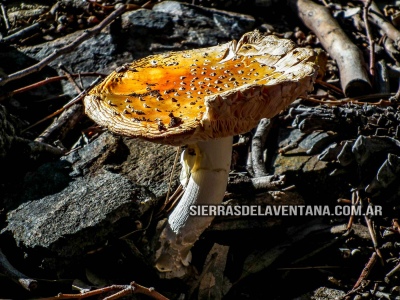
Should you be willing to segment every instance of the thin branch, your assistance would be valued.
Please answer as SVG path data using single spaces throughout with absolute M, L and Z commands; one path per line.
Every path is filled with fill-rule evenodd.
M 393 106 L 394 103 L 393 100 L 382 100 L 382 98 L 388 98 L 393 96 L 395 94 L 370 94 L 362 97 L 346 98 L 340 99 L 336 101 L 329 101 L 321 100 L 309 97 L 298 97 L 305 101 L 307 101 L 313 103 L 327 105 L 343 105 L 347 103 L 350 103 L 360 105 L 365 105 L 388 106 Z M 375 99 L 380 99 L 379 101 L 375 102 L 369 102 L 368 100 L 372 100 Z M 365 102 L 359 100 L 366 100 Z
M 100 23 L 94 27 L 90 29 L 86 30 L 75 40 L 69 44 L 55 51 L 50 55 L 45 58 L 36 64 L 27 68 L 16 72 L 5 77 L 0 79 L 0 86 L 4 85 L 11 81 L 19 79 L 23 77 L 39 71 L 60 56 L 71 52 L 83 42 L 88 39 L 97 34 L 119 16 L 126 11 L 126 5 L 122 5 L 109 15 Z
M 39 32 L 41 28 L 43 22 L 37 22 L 18 31 L 5 37 L 0 40 L 1 42 L 10 44 L 17 40 L 21 40 L 20 41 L 25 38 Z
M 346 296 L 350 295 L 357 291 L 362 285 L 363 281 L 367 278 L 376 262 L 377 256 L 376 252 L 373 252 L 368 262 L 365 266 L 360 275 L 352 290 L 347 293 Z
M 358 191 L 353 191 L 352 196 L 351 204 L 353 208 L 354 207 L 359 204 L 360 199 Z M 352 208 L 352 212 L 349 218 L 348 224 L 346 229 L 349 230 L 351 229 L 354 219 L 355 216 L 354 211 Z
M 169 299 L 156 291 L 153 287 L 148 288 L 138 284 L 134 282 L 131 282 L 130 285 L 114 285 L 90 291 L 80 294 L 63 294 L 61 293 L 56 296 L 47 298 L 41 298 L 36 300 L 49 300 L 72 299 L 83 299 L 94 296 L 107 293 L 116 291 L 116 293 L 108 297 L 105 297 L 104 300 L 112 300 L 116 299 L 132 294 L 143 294 L 157 300 L 167 300 Z
M 33 89 L 38 88 L 47 84 L 58 81 L 68 79 L 68 77 L 64 75 L 65 76 L 56 76 L 47 78 L 43 80 L 27 86 L 20 88 L 8 93 L 4 96 L 0 96 L 0 101 L 4 100 L 13 96 L 17 94 L 26 92 Z M 72 78 L 83 76 L 91 77 L 95 77 L 99 76 L 106 77 L 107 75 L 102 73 L 94 72 L 82 72 L 84 73 L 74 74 L 70 74 Z
M 319 84 L 324 87 L 329 89 L 334 92 L 340 95 L 341 96 L 345 96 L 343 90 L 339 88 L 334 85 L 324 81 L 317 78 L 316 81 L 317 84 Z
M 6 30 L 9 30 L 10 28 L 10 26 L 6 10 L 3 3 L 0 4 L 0 5 L 3 17 L 4 22 L 5 24 Z
M 390 39 L 394 41 L 398 48 L 399 48 L 400 44 L 400 31 L 396 29 L 396 27 L 390 22 L 386 19 L 375 2 L 371 0 L 371 3 L 369 13 L 369 17 L 371 21 L 387 35 Z M 366 0 L 363 0 L 364 4 Z
M 385 281 L 388 282 L 390 280 L 390 276 L 391 277 L 400 270 L 400 263 L 398 263 L 392 270 L 387 273 L 385 277 Z
M 69 82 L 73 85 L 78 94 L 82 92 L 82 88 L 76 83 L 74 79 L 71 75 L 72 75 L 64 65 L 60 64 L 59 67 L 59 68 L 64 74 L 67 78 Z
M 370 45 L 370 49 L 369 54 L 370 52 L 369 59 L 369 72 L 372 77 L 376 76 L 375 75 L 375 53 L 374 49 L 375 43 L 372 37 L 371 29 L 370 28 L 370 24 L 368 20 L 369 11 L 372 1 L 373 0 L 369 0 L 365 2 L 364 1 L 363 16 L 364 21 L 369 44 Z
M 383 266 L 384 262 L 383 257 L 379 248 L 379 245 L 377 239 L 376 233 L 373 226 L 371 219 L 366 215 L 365 218 L 370 235 L 372 240 L 375 251 L 379 257 Z
M 85 96 L 87 92 L 100 82 L 101 78 L 102 77 L 98 77 L 95 81 L 92 82 L 88 88 L 87 88 L 81 93 L 74 98 L 69 102 L 55 112 L 49 115 L 30 126 L 23 130 L 22 130 L 21 134 L 22 133 L 53 117 L 60 114 L 61 113 L 65 110 L 70 107 L 74 104 L 78 102 Z

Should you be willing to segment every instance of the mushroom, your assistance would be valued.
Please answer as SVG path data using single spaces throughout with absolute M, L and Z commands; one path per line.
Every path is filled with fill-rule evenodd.
M 113 72 L 100 84 L 91 90 L 84 100 L 86 114 L 99 124 L 118 134 L 170 145 L 188 145 L 182 155 L 182 178 L 189 178 L 184 184 L 185 190 L 182 198 L 169 216 L 160 235 L 160 247 L 156 253 L 155 267 L 167 277 L 180 277 L 186 274 L 191 257 L 190 250 L 195 242 L 212 221 L 214 217 L 190 216 L 190 205 L 220 204 L 225 193 L 230 169 L 232 146 L 232 136 L 249 131 L 256 126 L 261 118 L 270 118 L 276 115 L 298 97 L 311 90 L 318 70 L 316 62 L 317 54 L 310 48 L 296 48 L 292 41 L 271 36 L 265 36 L 255 31 L 244 34 L 238 42 L 234 41 L 213 47 L 150 56 L 124 65 Z

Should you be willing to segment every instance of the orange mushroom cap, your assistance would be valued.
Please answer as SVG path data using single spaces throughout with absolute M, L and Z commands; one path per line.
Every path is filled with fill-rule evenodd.
M 261 118 L 270 118 L 277 114 L 299 96 L 311 90 L 318 70 L 315 63 L 317 54 L 310 48 L 296 48 L 292 41 L 271 36 L 264 36 L 255 31 L 245 34 L 238 42 L 234 41 L 222 45 L 201 49 L 182 51 L 150 56 L 119 67 L 100 84 L 91 90 L 84 100 L 86 112 L 94 121 L 114 132 L 125 136 L 141 138 L 159 143 L 175 145 L 189 144 L 202 140 L 229 136 L 246 132 L 255 127 Z

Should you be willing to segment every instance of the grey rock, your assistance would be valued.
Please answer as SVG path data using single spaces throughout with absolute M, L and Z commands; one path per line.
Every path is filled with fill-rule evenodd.
M 312 295 L 311 299 L 316 300 L 327 300 L 340 299 L 344 297 L 346 293 L 343 291 L 335 289 L 324 287 L 320 287 L 315 291 L 313 297 Z
M 341 166 L 347 166 L 354 162 L 354 157 L 352 151 L 355 141 L 353 140 L 348 140 L 350 141 L 345 141 L 343 146 L 337 157 L 338 161 L 339 162 Z
M 319 160 L 317 148 L 321 149 L 321 146 L 327 146 L 335 136 L 333 135 L 313 133 L 301 138 L 305 134 L 298 129 L 292 129 L 280 128 L 278 134 L 278 144 L 280 148 L 298 142 L 297 147 L 283 154 L 278 153 L 272 157 L 271 168 L 273 174 L 285 175 L 287 184 L 291 185 L 295 185 L 300 194 L 306 199 L 310 201 L 314 201 L 319 204 L 330 203 L 340 197 L 340 193 L 344 192 L 346 189 L 342 183 L 343 178 L 343 174 L 334 177 L 330 175 L 332 169 L 328 162 Z M 310 152 L 315 154 L 310 156 Z
M 71 176 L 80 176 L 89 173 L 93 166 L 96 165 L 101 168 L 101 161 L 108 160 L 113 160 L 110 156 L 113 152 L 117 152 L 120 147 L 123 147 L 121 142 L 121 138 L 115 136 L 109 132 L 105 132 L 91 142 L 80 149 L 69 154 L 61 159 L 71 164 L 72 169 Z M 121 161 L 125 158 L 120 157 Z
M 1 234 L 11 234 L 19 246 L 29 249 L 45 248 L 62 257 L 82 255 L 88 251 L 105 244 L 108 239 L 116 238 L 136 228 L 129 228 L 128 224 L 134 224 L 134 220 L 140 215 L 145 203 L 151 201 L 152 197 L 145 189 L 134 184 L 123 176 L 104 171 L 86 178 L 79 178 L 72 182 L 65 189 L 58 193 L 24 203 L 7 214 L 8 225 L 2 230 Z
M 63 159 L 71 164 L 72 171 L 70 176 L 79 176 L 89 174 L 104 169 L 123 175 L 134 183 L 145 186 L 158 198 L 163 197 L 167 194 L 171 173 L 173 174 L 173 179 L 171 188 L 171 192 L 177 187 L 179 180 L 180 164 L 178 163 L 173 173 L 172 168 L 177 149 L 176 147 L 162 145 L 153 143 L 138 139 L 124 138 L 105 132 L 86 146 L 70 154 Z
M 179 161 L 173 170 L 174 161 L 178 148 L 149 142 L 138 139 L 123 138 L 124 145 L 129 149 L 129 155 L 123 163 L 119 166 L 117 166 L 118 172 L 125 175 L 133 182 L 146 186 L 157 198 L 165 198 L 169 187 L 169 182 L 172 174 L 172 179 L 171 192 L 173 192 L 179 184 L 179 175 L 181 168 Z
M 242 34 L 253 29 L 255 25 L 255 19 L 251 16 L 187 4 L 174 1 L 164 1 L 154 6 L 152 10 L 141 9 L 134 11 L 125 13 L 122 17 L 122 28 L 126 30 L 129 37 L 126 41 L 125 49 L 132 52 L 132 54 L 135 58 L 145 56 L 154 53 L 175 50 L 180 50 L 212 46 L 235 39 L 239 39 Z
M 336 134 L 331 134 L 327 132 L 325 132 L 315 131 L 311 133 L 298 145 L 303 148 L 308 149 L 306 153 L 310 155 L 318 154 L 319 153 L 324 149 L 336 138 Z
M 400 157 L 389 153 L 387 158 L 378 170 L 377 174 L 371 182 L 365 189 L 366 193 L 372 194 L 376 193 L 378 194 L 382 191 L 386 189 L 391 185 L 398 180 L 400 172 Z
M 295 149 L 289 151 L 284 155 L 279 154 L 275 156 L 273 163 L 274 173 L 282 175 L 286 174 L 288 172 L 297 172 L 299 173 L 311 171 L 318 171 L 323 169 L 327 166 L 325 162 L 318 162 L 315 156 L 311 155 L 308 155 L 307 150 L 311 149 L 319 140 L 318 138 L 319 134 L 312 134 L 304 138 Z M 305 134 L 298 129 L 289 130 L 287 129 L 279 129 L 279 147 L 281 148 L 300 140 L 301 136 Z M 320 138 L 324 138 L 323 134 Z
M 368 227 L 361 224 L 353 223 L 351 229 L 353 235 L 361 239 L 366 241 L 370 241 L 371 240 L 371 236 L 368 230 Z M 332 227 L 331 229 L 331 233 L 335 235 L 342 235 L 348 231 L 347 228 L 347 224 L 340 224 L 342 225 L 337 225 Z

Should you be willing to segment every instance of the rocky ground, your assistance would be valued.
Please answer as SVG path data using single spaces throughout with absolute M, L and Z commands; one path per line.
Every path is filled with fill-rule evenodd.
M 398 110 L 398 39 L 394 44 L 374 21 L 370 21 L 368 34 L 363 17 L 365 11 L 362 2 L 314 1 L 326 6 L 352 41 L 360 50 L 368 66 L 372 58 L 374 72 L 365 78 L 366 85 L 348 89 L 330 50 L 324 76 L 319 78 L 310 97 L 296 100 L 287 110 L 271 120 L 263 120 L 257 128 L 234 139 L 233 158 L 224 205 L 322 205 L 332 208 L 353 205 L 365 213 L 372 208 L 382 208 L 382 214 L 299 216 L 217 217 L 193 248 L 193 275 L 182 279 L 164 279 L 153 267 L 154 250 L 157 239 L 157 225 L 168 213 L 161 205 L 179 186 L 180 165 L 174 165 L 177 148 L 114 135 L 100 128 L 84 115 L 81 101 L 69 106 L 59 115 L 36 124 L 40 120 L 57 111 L 91 84 L 97 76 L 105 76 L 122 64 L 151 54 L 212 46 L 233 40 L 254 29 L 291 39 L 300 46 L 324 48 L 317 33 L 310 31 L 301 21 L 292 1 L 288 4 L 278 1 L 195 1 L 191 3 L 168 1 L 149 3 L 131 1 L 127 10 L 97 34 L 64 52 L 65 47 L 74 43 L 116 10 L 120 4 L 89 1 L 36 1 L 3 1 L 0 28 L 0 206 L 0 298 L 21 299 L 63 299 L 69 294 L 136 282 L 136 293 L 125 297 L 135 299 L 158 298 L 149 287 L 172 299 L 400 299 L 400 279 L 397 274 L 400 242 L 399 230 L 400 116 Z M 397 1 L 387 1 L 379 7 L 394 25 L 399 26 L 399 10 Z M 63 53 L 47 64 L 41 64 L 34 73 L 9 80 L 17 72 L 53 56 L 56 50 Z M 92 298 L 104 299 L 117 291 L 117 287 Z M 266 185 L 259 184 L 257 179 L 272 175 Z M 371 51 L 371 35 L 375 51 Z

